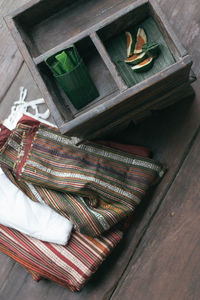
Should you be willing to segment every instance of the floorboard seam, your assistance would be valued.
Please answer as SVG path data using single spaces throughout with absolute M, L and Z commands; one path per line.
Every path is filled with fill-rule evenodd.
M 12 262 L 14 262 L 11 268 L 6 277 L 0 285 L 0 292 L 1 292 L 8 278 L 14 267 L 17 263 L 14 261 Z
M 0 100 L 0 104 L 1 103 L 11 87 L 17 77 L 20 72 L 23 66 L 24 62 L 23 60 L 19 67 L 18 72 L 17 70 L 16 74 L 13 79 L 10 83 L 8 87 L 5 91 Z
M 111 290 L 111 294 L 104 298 L 103 300 L 112 300 L 112 298 L 117 288 L 120 287 L 120 282 L 129 266 L 130 261 L 132 260 L 144 237 L 147 231 L 157 212 L 162 204 L 162 203 L 167 195 L 173 184 L 173 183 L 178 175 L 184 162 L 187 158 L 194 143 L 197 137 L 200 132 L 200 126 L 199 126 L 193 136 L 186 149 L 183 154 L 182 158 L 177 168 L 177 170 L 166 188 L 161 199 L 152 215 L 149 220 L 142 233 L 140 238 L 137 243 L 135 248 L 122 273 L 120 277 L 117 281 L 112 291 Z

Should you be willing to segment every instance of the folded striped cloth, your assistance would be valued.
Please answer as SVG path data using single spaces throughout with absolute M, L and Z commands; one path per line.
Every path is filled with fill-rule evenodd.
M 122 220 L 126 220 L 128 216 L 132 217 L 135 205 L 144 197 L 150 186 L 156 182 L 164 173 L 162 166 L 147 157 L 149 152 L 144 149 L 125 147 L 121 145 L 108 144 L 111 146 L 129 150 L 130 154 L 98 144 L 90 143 L 77 147 L 73 145 L 72 140 L 61 135 L 55 130 L 42 125 L 32 120 L 25 120 L 19 124 L 13 132 L 7 132 L 2 126 L 2 141 L 0 133 L 0 163 L 3 167 L 4 172 L 15 185 L 22 190 L 34 201 L 39 202 L 43 201 L 73 222 L 76 229 L 72 234 L 67 247 L 41 241 L 23 234 L 16 230 L 0 225 L 0 250 L 20 263 L 33 277 L 37 281 L 44 277 L 52 280 L 74 291 L 79 291 L 86 283 L 123 237 L 123 230 L 128 227 L 129 221 L 124 226 Z M 66 169 L 73 174 L 78 174 L 76 179 L 62 177 L 57 173 L 66 173 Z M 88 181 L 81 179 L 81 175 L 98 179 L 98 183 L 93 180 Z M 142 153 L 143 157 L 131 153 L 133 148 L 138 154 Z M 47 169 L 33 166 L 33 161 Z M 130 193 L 130 198 L 122 192 Z M 95 183 L 93 190 L 91 183 Z M 101 184 L 106 182 L 106 187 Z M 133 198 L 140 199 L 136 202 Z M 92 199 L 90 193 L 94 194 Z M 117 224 L 118 228 L 113 226 Z
M 32 199 L 39 201 L 39 196 L 45 202 L 64 216 L 71 220 L 77 230 L 84 234 L 93 236 L 97 236 L 108 230 L 132 214 L 136 206 L 143 199 L 150 187 L 164 174 L 164 170 L 161 164 L 149 158 L 138 156 L 107 147 L 102 145 L 89 142 L 75 147 L 71 138 L 60 135 L 56 129 L 53 129 L 34 120 L 27 122 L 21 122 L 12 132 L 0 150 L 0 163 L 11 170 L 16 178 L 22 190 Z
M 97 270 L 98 268 L 122 238 L 123 234 L 120 230 L 113 230 L 97 238 L 89 237 L 77 232 L 72 233 L 70 240 L 67 246 L 63 246 L 55 244 L 44 242 L 21 233 L 13 229 L 0 225 L 0 250 L 17 261 L 27 269 L 32 275 L 37 282 L 41 277 L 50 279 L 72 291 L 79 291 Z

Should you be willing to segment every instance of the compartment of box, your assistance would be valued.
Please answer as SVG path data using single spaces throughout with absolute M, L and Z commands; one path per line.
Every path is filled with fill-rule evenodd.
M 80 0 L 76 1 L 68 0 L 62 0 L 52 1 L 45 0 L 41 1 L 37 1 L 34 6 L 29 5 L 29 6 L 26 10 L 16 13 L 15 21 L 21 35 L 25 37 L 25 42 L 32 56 L 36 57 L 55 47 L 63 42 L 76 36 L 78 33 L 86 31 L 96 24 L 125 6 L 131 2 L 128 0 L 103 0 L 99 1 L 89 0 Z
M 54 77 L 52 73 L 49 69 L 44 61 L 38 65 L 38 69 L 51 95 L 55 105 L 57 105 L 64 122 L 71 119 L 75 117 L 77 113 L 81 114 L 90 108 L 93 107 L 103 99 L 108 99 L 119 93 L 118 88 L 109 71 L 100 56 L 97 50 L 91 40 L 89 36 L 75 43 L 75 45 L 80 55 L 83 60 L 90 75 L 99 93 L 99 97 L 96 98 L 91 102 L 83 108 L 78 110 L 74 107 L 66 94 L 57 82 Z
M 116 66 L 121 76 L 125 82 L 128 87 L 130 87 L 144 80 L 168 67 L 175 63 L 175 58 L 172 53 L 170 49 L 170 42 L 168 46 L 156 22 L 151 14 L 150 8 L 147 15 L 141 14 L 135 11 L 131 11 L 107 26 L 106 26 L 98 31 L 98 35 L 103 42 L 107 51 L 109 54 L 111 59 Z M 158 56 L 154 61 L 154 63 L 151 69 L 147 71 L 139 73 L 134 72 L 131 68 L 133 65 L 128 64 L 124 61 L 127 57 L 127 44 L 125 32 L 130 32 L 133 38 L 133 43 L 135 43 L 137 34 L 139 28 L 143 28 L 147 36 L 147 42 L 155 42 L 159 44 L 160 52 Z M 134 18 L 135 14 L 139 14 L 138 18 Z

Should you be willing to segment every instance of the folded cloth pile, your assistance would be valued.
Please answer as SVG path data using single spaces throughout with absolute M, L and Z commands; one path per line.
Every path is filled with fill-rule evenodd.
M 73 291 L 80 290 L 121 239 L 123 235 L 123 231 L 120 225 L 132 216 L 135 207 L 143 199 L 150 187 L 156 183 L 164 175 L 164 169 L 161 164 L 147 157 L 149 153 L 145 148 L 135 148 L 136 156 L 134 152 L 134 147 L 128 147 L 114 143 L 110 144 L 103 142 L 89 142 L 75 147 L 72 139 L 62 135 L 55 129 L 47 126 L 35 120 L 26 117 L 21 119 L 17 126 L 12 132 L 1 125 L 0 142 L 0 164 L 4 172 L 14 184 L 26 194 L 32 201 L 45 203 L 74 224 L 74 229 L 67 245 L 63 246 L 45 242 L 13 229 L 0 225 L 0 249 L 23 265 L 32 274 L 34 279 L 38 280 L 42 277 L 47 277 L 67 287 Z
M 45 204 L 38 203 L 34 202 L 30 199 L 9 180 L 0 168 L 0 224 L 14 228 L 21 232 L 37 238 L 41 240 L 63 245 L 66 245 L 69 239 L 71 232 L 73 226 L 71 222 L 56 212 Z

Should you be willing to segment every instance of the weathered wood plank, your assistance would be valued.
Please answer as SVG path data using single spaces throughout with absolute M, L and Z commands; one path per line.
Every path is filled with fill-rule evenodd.
M 15 262 L 9 257 L 2 253 L 0 253 L 0 267 L 1 265 L 0 272 L 0 288 L 2 287 L 8 276 L 8 275 L 12 269 L 15 264 Z
M 22 65 L 23 61 L 21 54 L 20 54 L 16 45 L 9 32 L 3 19 L 3 15 L 4 16 L 14 9 L 27 2 L 29 1 L 27 0 L 15 0 L 17 1 L 9 0 L 2 0 L 0 3 L 0 39 L 1 43 L 0 50 L 0 79 L 1 77 L 0 86 L 0 102 L 10 86 L 15 77 L 19 70 Z
M 49 50 L 45 49 L 41 50 L 42 54 L 34 58 L 34 62 L 37 64 L 41 63 L 47 57 L 66 48 L 72 44 L 74 44 L 79 40 L 83 39 L 87 36 L 105 26 L 113 22 L 120 17 L 126 14 L 128 11 L 136 9 L 142 5 L 145 5 L 149 0 L 141 0 L 130 2 L 130 0 L 116 1 L 112 1 L 112 5 L 110 0 L 98 2 L 98 3 L 90 0 L 89 2 L 80 1 L 80 6 L 77 1 L 78 6 L 72 6 L 73 10 L 76 8 L 75 13 L 71 16 L 74 18 L 70 21 L 69 16 L 65 9 L 62 17 L 58 15 L 54 15 L 54 19 L 51 26 L 51 30 L 53 26 L 53 30 L 49 31 L 49 22 L 41 23 L 42 26 L 39 25 L 36 31 L 38 31 L 36 35 L 37 39 L 33 41 L 39 48 L 44 46 L 44 42 L 42 46 L 41 46 L 43 39 L 42 33 L 48 34 L 49 39 L 47 41 Z M 67 35 L 67 32 L 62 33 L 66 26 L 66 18 L 70 23 L 68 25 L 70 36 Z M 82 24 L 78 25 L 76 21 L 77 17 Z M 144 6 L 140 11 L 140 12 L 145 9 Z M 52 43 L 56 45 L 52 48 Z M 87 25 L 85 27 L 85 19 Z M 60 34 L 56 34 L 59 30 Z M 41 15 L 42 20 L 44 15 Z M 51 17 L 50 22 L 52 21 Z
M 198 160 L 200 149 L 200 131 L 197 136 L 190 152 L 177 176 L 146 233 L 127 269 L 125 274 L 121 280 L 121 284 L 110 299 L 121 300 L 123 296 L 126 299 L 135 299 L 139 300 L 148 299 L 160 300 L 175 299 L 199 299 L 200 289 L 199 281 L 200 273 L 199 251 L 200 239 L 199 225 L 200 223 L 200 204 L 199 200 L 200 184 L 200 165 Z
M 163 109 L 179 101 L 182 101 L 187 98 L 194 98 L 194 91 L 189 84 L 185 84 L 178 87 L 175 91 L 173 90 L 163 95 L 154 101 L 146 103 L 137 109 L 131 111 L 127 114 L 113 120 L 109 125 L 103 126 L 93 134 L 88 136 L 87 139 L 94 139 L 98 137 L 112 138 L 112 135 L 118 135 L 118 130 L 123 131 L 121 130 L 126 128 L 132 120 L 136 125 L 139 121 L 140 122 L 151 115 L 153 111 Z M 79 144 L 80 143 L 84 140 L 80 140 Z
M 173 54 L 176 59 L 179 59 L 179 57 L 183 57 L 183 56 L 187 55 L 187 52 L 183 45 L 178 38 L 175 33 L 172 29 L 165 14 L 164 15 L 160 7 L 157 3 L 157 0 L 149 0 L 152 8 L 152 14 L 158 25 L 161 31 L 162 33 L 163 31 L 163 36 L 165 39 L 168 45 L 170 45 L 171 49 Z M 165 24 L 165 27 L 163 27 L 163 24 Z
M 34 282 L 30 274 L 29 274 L 18 264 L 16 264 L 13 268 L 12 272 L 9 275 L 7 280 L 7 284 L 9 288 L 5 289 L 4 286 L 0 291 L 0 299 L 3 300 L 19 300 L 26 299 L 30 300 L 41 299 L 49 299 L 49 294 L 52 300 L 53 299 L 59 299 L 59 295 L 60 296 L 62 291 L 59 292 L 59 287 L 55 284 L 51 283 L 48 281 L 43 281 L 43 285 L 37 284 L 39 283 Z M 47 294 L 46 290 L 48 290 Z
M 122 115 L 125 114 L 138 107 L 144 105 L 145 102 L 154 100 L 154 99 L 163 94 L 176 87 L 184 82 L 187 82 L 189 73 L 191 66 L 191 61 L 190 56 L 185 56 L 183 60 L 174 64 L 170 67 L 158 73 L 130 88 L 126 90 L 119 95 L 117 95 L 108 101 L 99 105 L 100 106 L 94 107 L 86 113 L 81 114 L 78 118 L 73 119 L 68 122 L 66 122 L 59 128 L 62 133 L 66 133 L 79 136 L 84 138 L 91 134 L 91 128 L 93 132 L 94 132 L 103 126 L 118 118 Z
M 115 66 L 112 62 L 109 56 L 108 55 L 106 50 L 103 44 L 98 36 L 94 31 L 90 36 L 92 40 L 99 52 L 101 56 L 113 77 L 113 78 L 121 91 L 122 91 L 128 88 L 127 87 L 117 71 Z
M 200 23 L 199 19 L 200 3 L 198 0 L 190 0 L 189 2 L 186 0 L 179 0 L 175 1 L 171 0 L 166 1 L 164 0 L 157 0 L 166 16 L 173 28 L 179 38 L 188 51 L 192 56 L 194 64 L 193 69 L 198 76 L 200 73 L 200 53 L 199 49 L 200 43 Z
M 17 38 L 18 47 L 23 55 L 23 57 L 25 57 L 27 58 L 26 63 L 31 70 L 33 75 L 36 81 L 36 78 L 40 78 L 40 75 L 33 62 L 26 47 L 24 47 L 24 43 L 22 38 L 14 25 L 14 21 L 12 19 L 8 18 L 7 19 L 7 27 L 8 25 L 12 33 L 13 36 L 14 34 Z M 63 122 L 62 118 L 61 118 L 57 107 L 51 98 L 47 88 L 43 80 L 37 80 L 37 84 L 39 88 L 39 89 L 43 91 L 43 97 L 45 97 L 45 100 L 48 106 L 51 107 L 51 112 L 53 112 L 54 118 L 56 120 L 56 124 L 60 126 Z

